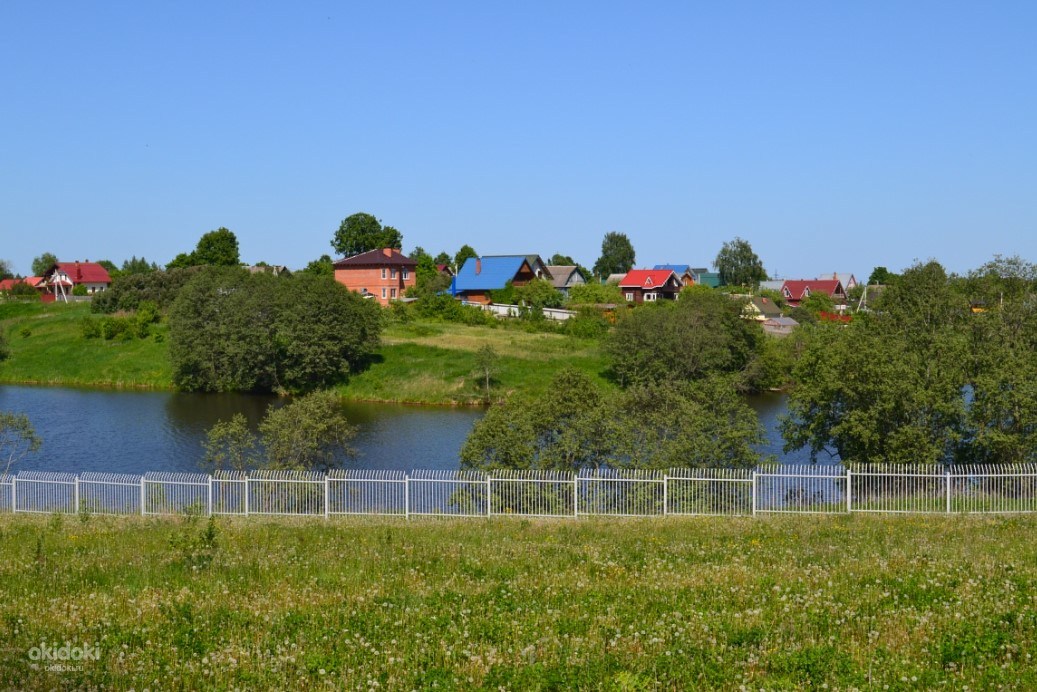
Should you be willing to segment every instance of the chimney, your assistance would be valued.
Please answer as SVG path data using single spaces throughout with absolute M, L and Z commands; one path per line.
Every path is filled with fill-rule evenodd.
M 391 258 L 392 257 L 393 249 L 387 247 L 382 249 L 383 254 L 387 257 Z
M 480 258 L 476 258 L 475 265 L 475 274 L 477 275 L 481 274 L 481 260 Z

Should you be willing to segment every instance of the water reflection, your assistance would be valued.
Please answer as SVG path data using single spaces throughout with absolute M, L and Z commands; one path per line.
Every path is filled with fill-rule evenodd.
M 0 386 L 0 410 L 26 413 L 45 442 L 39 454 L 25 459 L 21 468 L 69 472 L 100 471 L 132 473 L 151 471 L 199 471 L 206 431 L 217 421 L 241 413 L 255 431 L 269 405 L 283 405 L 284 399 L 257 395 L 145 392 L 21 386 Z M 457 469 L 459 450 L 475 422 L 484 415 L 482 409 L 417 407 L 398 405 L 349 403 L 344 405 L 349 420 L 360 427 L 353 446 L 360 452 L 353 465 L 364 468 L 403 470 L 417 469 Z M 809 463 L 809 454 L 804 450 L 783 454 L 778 418 L 786 409 L 785 395 L 769 393 L 748 398 L 765 428 L 768 440 L 759 450 L 786 463 Z

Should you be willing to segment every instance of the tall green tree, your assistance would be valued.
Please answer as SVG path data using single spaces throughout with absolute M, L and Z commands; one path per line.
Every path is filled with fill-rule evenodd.
M 733 240 L 725 242 L 714 261 L 714 265 L 720 276 L 721 285 L 732 286 L 754 287 L 767 278 L 763 263 L 746 240 L 737 237 Z
M 388 248 L 401 249 L 403 237 L 399 231 L 391 226 L 385 226 L 373 215 L 363 212 L 358 212 L 343 219 L 330 244 L 338 254 L 350 256 L 377 249 Z
M 197 244 L 195 250 L 189 253 L 180 253 L 166 265 L 166 269 L 179 269 L 197 266 L 214 266 L 231 267 L 240 265 L 240 259 L 238 242 L 234 233 L 225 227 L 221 227 L 202 235 Z
M 884 266 L 878 266 L 873 269 L 870 275 L 867 282 L 868 285 L 887 285 L 895 281 L 896 275 L 891 272 Z
M 153 262 L 149 263 L 144 257 L 138 258 L 134 255 L 129 260 L 124 260 L 120 271 L 122 275 L 144 274 L 159 271 L 159 266 Z
M 626 234 L 618 232 L 609 232 L 604 235 L 601 247 L 601 254 L 593 268 L 594 275 L 603 279 L 612 274 L 629 272 L 633 268 L 635 261 L 635 251 L 631 242 Z
M 208 268 L 199 272 L 178 294 L 169 314 L 170 355 L 174 382 L 181 389 L 207 391 L 265 391 L 302 392 L 341 381 L 347 373 L 361 365 L 377 345 L 381 319 L 378 306 L 366 301 L 336 282 L 303 274 L 285 278 L 263 273 L 254 275 L 240 268 Z
M 467 259 L 473 258 L 477 258 L 478 254 L 474 248 L 467 244 L 463 244 L 454 257 L 454 265 L 455 271 L 460 271 Z
M 33 259 L 31 267 L 34 276 L 41 276 L 52 266 L 58 262 L 58 258 L 53 253 L 45 252 L 43 254 Z
M 616 379 L 622 386 L 696 380 L 723 373 L 741 375 L 741 389 L 753 388 L 752 364 L 761 347 L 763 335 L 759 325 L 741 317 L 742 305 L 723 294 L 701 287 L 693 287 L 682 292 L 680 300 L 640 307 L 622 316 L 603 344 Z
M 319 277 L 334 278 L 334 268 L 332 259 L 329 255 L 325 254 L 317 259 L 309 262 L 305 268 L 301 270 L 304 273 Z
M 8 279 L 14 277 L 11 264 L 8 260 L 4 259 L 0 259 L 0 280 Z

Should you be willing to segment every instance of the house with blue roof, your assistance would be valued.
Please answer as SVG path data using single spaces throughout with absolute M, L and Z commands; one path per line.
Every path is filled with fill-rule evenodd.
M 451 284 L 451 294 L 463 301 L 482 304 L 492 304 L 491 291 L 504 289 L 509 281 L 515 286 L 525 285 L 536 278 L 551 279 L 551 275 L 539 255 L 500 255 L 468 258 L 458 271 Z
M 685 264 L 658 264 L 653 267 L 653 270 L 673 271 L 681 281 L 683 286 L 689 286 L 695 283 L 690 266 Z

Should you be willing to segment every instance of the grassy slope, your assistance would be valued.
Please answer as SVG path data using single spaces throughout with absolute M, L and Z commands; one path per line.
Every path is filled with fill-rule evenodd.
M 1037 636 L 1037 517 L 802 517 L 533 522 L 518 520 L 423 521 L 342 519 L 330 523 L 218 519 L 215 551 L 185 547 L 202 533 L 204 521 L 0 516 L 0 616 L 5 636 L 0 652 L 0 686 L 7 688 L 131 687 L 352 689 L 378 683 L 381 688 L 587 689 L 820 688 L 894 689 L 1036 687 Z M 70 672 L 32 671 L 27 651 L 42 642 L 100 645 L 102 659 Z
M 89 304 L 0 303 L 0 328 L 4 331 L 12 352 L 11 357 L 0 363 L 0 382 L 58 385 L 79 385 L 125 387 L 171 388 L 171 374 L 166 343 L 153 339 L 123 341 L 119 340 L 86 339 L 81 335 L 80 322 L 90 316 Z M 165 324 L 152 325 L 152 333 L 166 336 Z M 22 329 L 29 329 L 29 336 L 22 336 Z
M 541 392 L 559 370 L 570 365 L 599 378 L 607 365 L 595 342 L 554 334 L 528 333 L 523 330 L 427 322 L 391 325 L 383 336 L 383 344 L 373 365 L 339 388 L 344 398 L 356 400 L 438 404 L 467 404 L 483 402 L 482 383 L 477 374 L 476 353 L 483 344 L 490 344 L 500 356 L 492 387 L 493 398 L 515 390 Z M 0 383 L 23 383 L 127 387 L 172 388 L 167 342 L 150 339 L 126 341 L 82 338 L 79 321 L 90 316 L 89 305 L 45 305 L 37 303 L 0 303 L 0 325 L 12 349 L 12 356 L 0 364 Z M 166 325 L 153 325 L 153 332 L 166 335 Z M 31 336 L 21 337 L 22 328 L 28 328 Z
M 380 359 L 367 370 L 351 378 L 341 391 L 345 397 L 357 400 L 444 404 L 478 403 L 483 399 L 483 383 L 478 373 L 476 353 L 481 346 L 488 343 L 500 357 L 491 388 L 492 396 L 496 398 L 513 391 L 539 392 L 544 390 L 557 372 L 566 367 L 574 367 L 600 379 L 607 365 L 595 342 L 555 334 L 529 333 L 522 330 L 426 322 L 390 326 L 383 335 Z

